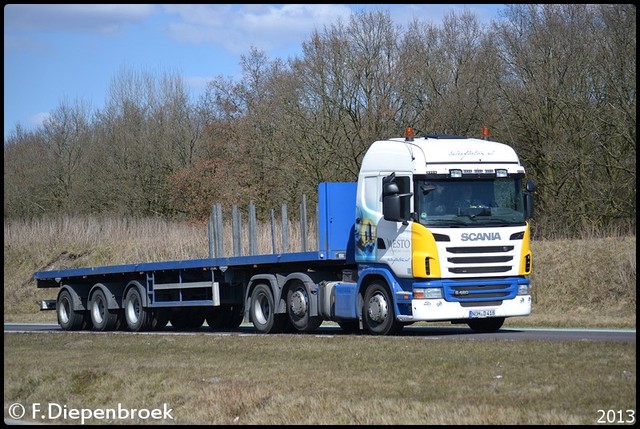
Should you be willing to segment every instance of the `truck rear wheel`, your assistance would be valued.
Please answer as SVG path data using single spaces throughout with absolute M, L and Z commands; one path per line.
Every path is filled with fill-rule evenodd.
M 387 289 L 384 285 L 376 282 L 372 284 L 367 288 L 364 299 L 363 318 L 363 323 L 365 328 L 370 334 L 377 335 L 385 335 L 397 333 L 403 328 L 402 324 L 395 320 L 393 302 Z
M 136 287 L 132 287 L 127 293 L 125 299 L 124 314 L 127 327 L 130 331 L 139 332 L 149 330 L 151 323 L 151 313 L 148 309 L 143 307 L 143 302 L 142 297 L 139 291 Z
M 497 318 L 476 319 L 467 321 L 468 326 L 475 332 L 480 333 L 488 333 L 497 332 L 502 326 L 505 320 L 505 317 L 499 317 Z
M 56 308 L 58 324 L 62 327 L 63 330 L 72 331 L 86 329 L 90 325 L 86 321 L 89 319 L 85 311 L 77 311 L 73 309 L 73 300 L 71 294 L 67 290 L 63 290 L 59 295 L 57 301 Z
M 251 297 L 250 317 L 254 326 L 259 333 L 263 333 L 282 332 L 288 321 L 286 314 L 275 314 L 275 302 L 270 288 L 264 284 L 258 284 L 253 291 Z
M 289 319 L 294 329 L 300 332 L 311 332 L 315 330 L 321 325 L 323 320 L 320 316 L 310 316 L 310 302 L 309 295 L 305 286 L 302 282 L 298 282 L 290 288 L 287 293 L 287 310 Z
M 117 329 L 119 324 L 119 316 L 117 311 L 110 310 L 108 307 L 108 302 L 105 294 L 101 289 L 97 289 L 92 295 L 89 308 L 93 328 L 98 331 L 109 331 Z

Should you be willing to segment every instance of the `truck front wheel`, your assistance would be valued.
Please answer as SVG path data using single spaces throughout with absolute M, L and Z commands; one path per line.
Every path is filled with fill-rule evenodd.
M 364 299 L 363 318 L 363 323 L 365 328 L 370 334 L 377 335 L 385 335 L 397 333 L 403 328 L 402 324 L 395 320 L 395 316 L 393 302 L 386 287 L 379 283 L 373 283 L 367 288 Z

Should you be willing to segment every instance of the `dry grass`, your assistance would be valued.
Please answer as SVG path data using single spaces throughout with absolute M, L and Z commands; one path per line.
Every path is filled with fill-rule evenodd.
M 35 302 L 40 299 L 53 299 L 52 290 L 37 290 L 33 276 L 34 271 L 130 263 L 188 259 L 209 257 L 208 226 L 164 221 L 159 219 L 125 219 L 64 218 L 56 219 L 25 221 L 4 221 L 4 321 L 56 321 L 54 312 L 38 312 Z M 636 237 L 596 237 L 588 239 L 536 241 L 532 243 L 534 254 L 534 307 L 533 314 L 526 318 L 508 319 L 507 326 L 636 327 Z M 271 253 L 270 224 L 259 226 L 259 253 Z M 292 221 L 290 229 L 290 251 L 299 251 L 301 242 L 299 225 Z M 225 225 L 224 253 L 229 257 L 233 248 L 230 225 Z M 315 227 L 311 225 L 308 236 L 310 248 L 316 248 Z M 243 254 L 248 254 L 248 240 L 245 235 L 243 242 Z M 282 243 L 278 242 L 278 249 L 282 250 Z M 277 235 L 282 234 L 278 224 Z
M 311 335 L 219 336 L 200 334 L 176 336 L 70 333 L 54 334 L 5 334 L 4 365 L 4 404 L 19 402 L 24 405 L 53 402 L 72 408 L 161 408 L 165 404 L 173 410 L 172 421 L 125 420 L 93 421 L 89 423 L 248 424 L 252 425 L 351 424 L 596 424 L 597 409 L 616 410 L 636 409 L 636 356 L 634 343 L 526 341 L 522 342 L 404 337 L 380 337 L 341 335 Z M 53 423 L 78 423 L 59 419 Z

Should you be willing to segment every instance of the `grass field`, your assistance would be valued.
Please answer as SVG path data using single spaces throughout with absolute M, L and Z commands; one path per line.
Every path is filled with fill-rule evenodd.
M 636 410 L 636 344 L 611 342 L 485 341 L 408 337 L 381 337 L 342 335 L 296 335 L 216 336 L 201 334 L 176 336 L 70 333 L 54 334 L 4 334 L 4 407 L 17 402 L 26 406 L 31 418 L 33 404 L 60 404 L 72 409 L 124 408 L 129 409 L 162 409 L 165 405 L 172 409 L 171 419 L 156 421 L 149 419 L 92 419 L 88 423 L 143 424 L 405 424 L 418 425 L 443 424 L 597 424 L 599 410 Z M 45 420 L 56 423 L 78 423 L 77 419 Z
M 142 409 L 171 408 L 171 419 L 133 418 L 93 418 L 85 422 L 99 424 L 560 424 L 607 424 L 631 421 L 627 411 L 636 408 L 636 343 L 599 342 L 438 340 L 432 337 L 372 337 L 364 335 L 308 335 L 216 336 L 200 334 L 173 336 L 128 335 L 121 333 L 4 334 L 4 389 L 5 419 L 14 403 L 23 405 L 28 419 L 48 423 L 78 424 L 79 418 L 49 419 L 40 412 L 33 413 L 34 404 L 58 404 L 55 410 Z M 5 222 L 4 263 L 4 321 L 55 321 L 55 312 L 38 312 L 36 300 L 55 298 L 55 290 L 36 290 L 33 271 L 97 265 L 208 257 L 206 227 L 146 220 L 65 219 L 34 222 Z M 504 326 L 636 328 L 636 267 L 635 236 L 539 241 L 532 243 L 534 255 L 534 310 L 530 317 L 508 319 Z

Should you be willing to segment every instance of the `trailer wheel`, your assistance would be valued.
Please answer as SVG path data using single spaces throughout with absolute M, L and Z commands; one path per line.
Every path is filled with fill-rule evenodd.
M 375 335 L 385 335 L 397 333 L 403 328 L 402 324 L 395 320 L 393 302 L 386 287 L 378 282 L 372 284 L 367 288 L 364 299 L 363 318 L 363 322 L 364 326 L 369 333 Z
M 83 329 L 83 325 L 85 320 L 85 312 L 75 311 L 73 308 L 73 300 L 70 293 L 66 290 L 63 290 L 58 297 L 56 307 L 58 324 L 62 327 L 63 330 L 72 331 Z
M 119 316 L 117 311 L 108 310 L 108 301 L 102 289 L 97 289 L 91 297 L 90 310 L 91 319 L 94 329 L 98 331 L 109 331 L 117 329 L 119 326 Z
M 151 315 L 149 310 L 143 306 L 143 302 L 142 297 L 139 291 L 136 287 L 132 287 L 127 293 L 125 299 L 124 314 L 127 327 L 130 331 L 139 332 L 149 330 L 151 323 Z
M 251 303 L 250 312 L 251 320 L 254 326 L 259 333 L 269 333 L 282 332 L 287 324 L 288 320 L 286 314 L 275 314 L 275 302 L 270 288 L 264 284 L 258 284 L 253 291 L 251 297 Z
M 315 330 L 321 325 L 323 320 L 320 316 L 310 316 L 310 301 L 307 289 L 303 283 L 298 282 L 290 288 L 287 293 L 287 310 L 289 319 L 294 329 L 300 332 L 311 332 Z
M 505 317 L 497 317 L 499 318 L 476 319 L 467 321 L 468 326 L 475 332 L 480 333 L 490 333 L 498 331 L 502 326 L 505 320 Z

